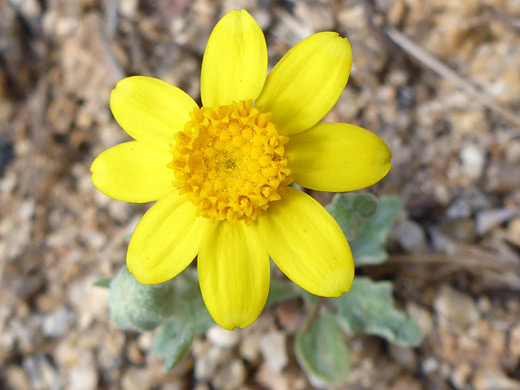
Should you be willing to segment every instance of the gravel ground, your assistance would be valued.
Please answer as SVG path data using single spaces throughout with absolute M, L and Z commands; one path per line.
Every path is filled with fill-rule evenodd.
M 114 276 L 124 263 L 127 238 L 148 206 L 126 204 L 105 197 L 91 185 L 89 166 L 101 151 L 128 139 L 109 111 L 109 93 L 120 78 L 133 74 L 158 77 L 179 86 L 199 101 L 199 75 L 202 56 L 209 33 L 217 20 L 232 8 L 247 8 L 266 33 L 271 67 L 295 43 L 316 31 L 333 30 L 350 39 L 353 49 L 353 71 L 346 90 L 325 120 L 355 123 L 380 135 L 393 150 L 393 170 L 371 193 L 400 195 L 406 208 L 389 242 L 390 260 L 386 265 L 360 270 L 376 279 L 394 280 L 396 300 L 419 323 L 425 338 L 423 346 L 413 349 L 391 346 L 377 337 L 349 336 L 353 369 L 342 389 L 401 390 L 437 389 L 499 390 L 520 389 L 520 116 L 520 0 L 358 0 L 313 1 L 105 0 L 0 0 L 0 389 L 162 389 L 311 389 L 292 353 L 292 337 L 305 315 L 303 303 L 295 299 L 265 311 L 254 325 L 242 331 L 231 333 L 215 328 L 195 340 L 191 353 L 171 372 L 165 374 L 150 353 L 151 334 L 121 333 L 111 321 L 106 303 L 108 291 L 91 285 L 97 280 Z M 330 199 L 330 194 L 313 193 L 321 202 Z

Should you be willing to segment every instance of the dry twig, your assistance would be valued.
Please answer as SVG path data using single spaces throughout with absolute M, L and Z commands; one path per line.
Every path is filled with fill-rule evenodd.
M 516 289 L 520 289 L 520 266 L 498 255 L 475 246 L 462 244 L 458 244 L 456 254 L 450 255 L 437 253 L 427 254 L 392 255 L 389 259 L 389 263 L 400 264 L 406 263 L 417 264 L 441 264 L 450 267 L 447 271 L 459 269 L 464 269 L 476 275 L 485 275 L 488 279 L 498 283 L 507 285 L 512 288 Z
M 520 127 L 520 117 L 512 111 L 498 103 L 494 99 L 484 92 L 480 91 L 473 83 L 460 76 L 446 65 L 411 40 L 399 31 L 393 27 L 386 27 L 384 30 L 388 37 L 398 46 L 403 50 L 443 77 L 457 85 L 462 90 L 470 94 L 476 101 L 498 113 L 511 122 Z

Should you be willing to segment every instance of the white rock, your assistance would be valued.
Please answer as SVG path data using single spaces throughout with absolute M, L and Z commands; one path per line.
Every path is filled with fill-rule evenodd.
M 209 380 L 214 377 L 219 366 L 230 357 L 230 350 L 214 346 L 209 349 L 207 353 L 198 358 L 195 363 L 195 377 L 199 380 Z
M 410 316 L 415 322 L 419 327 L 423 336 L 427 336 L 432 332 L 433 326 L 433 320 L 431 315 L 429 311 L 422 307 L 412 302 L 407 304 L 407 311 Z
M 425 374 L 429 374 L 435 372 L 436 372 L 440 369 L 440 365 L 437 359 L 433 357 L 429 357 L 425 359 L 424 359 L 421 366 L 422 370 Z
M 420 225 L 413 221 L 409 220 L 405 220 L 400 222 L 397 229 L 397 235 L 400 245 L 409 253 L 424 253 L 427 249 L 426 236 L 423 230 Z
M 136 368 L 132 367 L 127 370 L 122 379 L 122 386 L 123 390 L 136 390 L 151 389 L 154 378 L 154 374 L 152 370 L 148 368 Z
M 274 372 L 267 363 L 263 363 L 260 367 L 255 376 L 255 379 L 262 385 L 266 388 L 274 390 L 291 390 L 288 376 L 281 373 Z
M 508 145 L 505 158 L 508 163 L 512 164 L 516 164 L 520 163 L 520 140 L 511 140 Z
M 520 359 L 520 324 L 518 324 L 511 329 L 510 334 L 509 350 L 512 357 L 516 360 Z
M 240 345 L 240 354 L 243 358 L 252 363 L 257 362 L 260 356 L 260 352 L 258 339 L 255 334 L 252 334 L 247 337 L 243 338 Z
M 19 389 L 29 389 L 31 385 L 29 379 L 27 375 L 21 367 L 12 365 L 6 368 L 4 366 L 4 375 L 6 382 L 8 388 Z
M 77 332 L 71 330 L 66 336 L 59 339 L 57 344 L 54 350 L 54 358 L 55 362 L 59 368 L 63 370 L 68 372 L 73 367 L 77 366 L 79 363 L 80 352 L 82 348 L 79 344 L 81 335 Z
M 471 179 L 477 179 L 481 176 L 485 161 L 485 157 L 484 152 L 481 148 L 476 145 L 465 145 L 460 152 L 460 156 L 462 163 L 463 172 Z
M 467 362 L 461 362 L 461 364 L 458 364 L 450 375 L 451 380 L 457 389 L 463 389 L 468 387 L 468 381 L 472 373 L 472 369 L 471 365 Z
M 479 313 L 475 303 L 470 296 L 457 291 L 447 285 L 441 286 L 440 292 L 434 302 L 434 307 L 437 313 L 439 319 L 439 323 L 447 325 L 456 325 L 465 328 L 474 323 L 479 319 Z
M 76 309 L 76 311 L 79 315 L 78 324 L 80 329 L 84 329 L 88 328 L 94 319 L 101 319 L 105 320 L 109 315 L 109 311 L 107 301 L 110 293 L 109 289 L 93 286 L 97 279 L 92 277 L 88 277 L 83 279 L 74 281 L 70 286 L 68 298 L 71 303 Z
M 119 10 L 123 16 L 130 18 L 134 18 L 138 7 L 138 1 L 136 0 L 121 0 L 119 3 Z
M 473 379 L 473 386 L 475 390 L 511 390 L 520 389 L 520 381 L 514 380 L 506 376 L 506 374 L 500 371 L 491 369 L 485 369 L 481 370 L 476 370 L 475 375 Z
M 261 353 L 264 359 L 272 370 L 275 372 L 281 372 L 286 366 L 288 362 L 288 359 L 286 343 L 286 335 L 278 331 L 272 331 L 262 336 L 259 344 Z
M 38 355 L 32 356 L 25 357 L 22 361 L 22 366 L 31 383 L 31 389 L 58 389 L 63 388 L 63 381 L 54 367 L 53 367 L 46 356 L 42 355 Z
M 495 227 L 511 219 L 519 214 L 518 210 L 509 209 L 505 208 L 500 209 L 486 210 L 479 213 L 476 218 L 476 230 L 479 235 L 483 235 L 485 234 Z
M 217 325 L 214 326 L 208 331 L 207 336 L 209 340 L 213 345 L 224 348 L 231 348 L 235 347 L 238 343 L 240 336 L 238 331 L 229 331 L 224 329 Z
M 417 361 L 416 356 L 412 348 L 409 348 L 392 344 L 390 346 L 390 354 L 394 360 L 402 366 L 411 369 L 415 369 Z
M 97 389 L 98 377 L 97 371 L 94 366 L 83 365 L 72 369 L 69 374 L 69 385 L 67 388 L 70 390 L 93 390 Z
M 74 319 L 74 314 L 66 309 L 65 308 L 61 308 L 45 316 L 42 323 L 42 332 L 45 337 L 57 337 L 63 335 L 68 329 L 71 325 Z
M 244 364 L 240 359 L 234 359 L 224 364 L 220 369 L 219 369 L 214 378 L 212 382 L 214 386 L 218 389 L 227 390 L 234 390 L 240 387 L 246 381 L 247 375 L 247 371 Z
M 507 229 L 506 236 L 507 234 L 507 239 L 513 243 L 518 246 L 520 246 L 520 218 L 516 218 L 509 222 Z

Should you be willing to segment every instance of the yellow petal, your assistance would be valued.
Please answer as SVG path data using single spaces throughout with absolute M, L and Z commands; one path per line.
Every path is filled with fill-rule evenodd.
M 105 151 L 98 156 L 91 165 L 92 179 L 93 184 L 106 195 L 119 200 L 136 203 L 143 203 L 157 200 L 174 190 L 172 183 L 174 176 L 172 170 L 167 168 L 167 164 L 172 161 L 172 156 L 169 152 L 158 150 L 138 141 L 133 141 L 117 145 Z
M 267 71 L 267 51 L 265 39 L 262 31 L 257 23 L 247 11 L 233 10 L 227 14 L 218 22 L 209 38 L 203 58 L 201 77 L 201 97 L 204 107 L 211 107 L 217 105 L 226 105 L 235 101 L 248 100 L 255 100 L 259 94 L 264 84 Z
M 354 275 L 354 264 L 350 248 L 346 239 L 340 228 L 330 214 L 316 201 L 307 194 L 292 188 L 287 188 L 287 192 L 282 200 L 271 203 L 265 214 L 260 217 L 257 224 L 261 238 L 274 262 L 289 279 L 310 293 L 321 296 L 330 297 L 337 297 L 350 289 Z
M 306 131 L 290 137 L 286 148 L 286 156 L 289 162 L 293 178 L 296 183 L 304 187 L 320 191 L 340 192 L 357 190 L 374 184 L 386 176 L 391 167 L 392 153 L 384 141 L 372 132 L 350 124 L 336 123 L 321 123 Z
M 198 274 L 202 295 L 206 306 L 213 319 L 222 327 L 229 330 L 248 326 L 258 317 L 264 307 L 268 296 L 270 277 L 270 267 L 268 254 L 261 242 L 255 225 L 248 226 L 243 222 L 224 222 L 210 225 L 203 239 L 198 258 Z
M 351 48 L 348 40 L 333 32 L 322 32 L 313 35 L 300 42 L 289 51 L 272 70 L 268 76 L 263 89 L 255 104 L 264 112 L 272 112 L 272 121 L 289 134 L 295 134 L 311 127 L 323 118 L 336 103 L 346 84 L 349 76 L 352 60 Z
M 174 139 L 174 133 L 184 128 L 184 124 L 190 119 L 189 114 L 197 105 L 190 96 L 178 88 L 158 79 L 140 76 L 133 76 L 121 80 L 111 94 L 110 105 L 113 115 L 121 127 L 133 138 L 163 150 L 169 150 L 170 146 Z
M 133 234 L 130 241 L 127 254 L 127 267 L 139 283 L 146 284 L 156 284 L 164 282 L 174 277 L 184 270 L 191 262 L 198 252 L 201 239 L 210 219 L 197 217 L 194 205 L 183 196 L 178 195 L 176 190 L 166 197 L 161 199 L 148 210 L 140 221 Z

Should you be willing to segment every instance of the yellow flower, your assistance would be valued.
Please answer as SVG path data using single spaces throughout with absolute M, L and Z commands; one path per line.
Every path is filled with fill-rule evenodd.
M 201 77 L 202 109 L 183 91 L 165 82 L 152 78 L 136 76 L 122 79 L 111 94 L 110 107 L 117 122 L 135 140 L 112 147 L 96 158 L 91 167 L 93 184 L 102 192 L 115 199 L 139 203 L 157 201 L 143 217 L 132 236 L 127 252 L 127 267 L 141 284 L 155 284 L 167 281 L 181 273 L 198 254 L 198 273 L 202 296 L 209 312 L 218 324 L 227 329 L 248 326 L 259 316 L 266 302 L 270 280 L 269 256 L 292 281 L 313 294 L 328 297 L 337 297 L 350 289 L 354 274 L 354 265 L 349 245 L 337 223 L 318 202 L 303 192 L 286 186 L 292 182 L 319 191 L 351 191 L 367 187 L 381 180 L 390 170 L 391 151 L 379 137 L 364 129 L 344 123 L 318 123 L 336 103 L 348 80 L 352 59 L 349 41 L 333 32 L 317 33 L 300 42 L 285 55 L 267 76 L 267 51 L 264 35 L 255 20 L 245 11 L 233 10 L 220 20 L 210 36 L 203 59 Z

